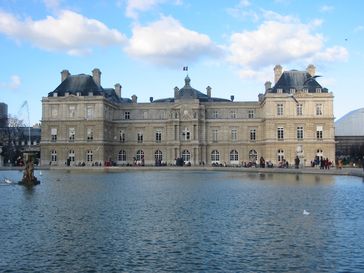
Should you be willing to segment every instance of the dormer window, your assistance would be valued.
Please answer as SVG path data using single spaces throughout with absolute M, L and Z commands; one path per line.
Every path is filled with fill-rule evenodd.
M 69 96 L 69 92 L 65 92 L 65 95 L 66 97 Z
M 290 89 L 290 94 L 294 94 L 295 93 L 295 89 L 293 88 Z
M 81 96 L 81 92 L 76 92 L 76 96 Z
M 316 93 L 321 93 L 321 88 L 316 88 Z
M 303 88 L 303 92 L 306 93 L 308 93 L 308 88 Z
M 54 92 L 53 95 L 53 97 L 58 97 L 58 93 Z
M 89 96 L 93 96 L 93 92 L 89 92 L 88 94 Z
M 283 89 L 279 88 L 278 90 L 277 88 L 277 93 L 282 93 L 283 91 Z

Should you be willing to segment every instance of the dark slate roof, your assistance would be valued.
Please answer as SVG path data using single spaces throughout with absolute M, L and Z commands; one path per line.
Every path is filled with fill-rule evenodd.
M 169 102 L 173 102 L 176 100 L 174 99 L 186 100 L 190 100 L 197 99 L 201 102 L 231 102 L 228 99 L 216 98 L 209 97 L 205 94 L 191 87 L 190 83 L 190 79 L 187 74 L 185 81 L 185 85 L 180 90 L 179 88 L 178 95 L 174 98 L 167 98 L 155 100 L 154 99 L 153 103 Z
M 76 95 L 79 91 L 81 96 L 88 96 L 90 91 L 95 96 L 103 96 L 109 100 L 113 102 L 120 103 L 127 103 L 132 101 L 126 98 L 119 98 L 116 94 L 114 88 L 103 88 L 97 85 L 94 80 L 92 76 L 83 74 L 73 75 L 69 76 L 52 92 L 48 93 L 48 97 L 53 97 L 53 93 L 57 93 L 57 96 L 65 96 L 65 93 Z
M 312 76 L 306 71 L 291 70 L 289 71 L 285 71 L 274 86 L 274 87 L 268 90 L 269 93 L 277 93 L 277 89 L 282 89 L 282 93 L 290 93 L 290 89 L 294 89 L 297 91 L 301 91 L 307 88 L 309 93 L 316 93 L 316 88 L 321 88 L 321 93 L 327 93 L 328 91 L 327 89 L 322 87 L 316 80 L 317 76 Z

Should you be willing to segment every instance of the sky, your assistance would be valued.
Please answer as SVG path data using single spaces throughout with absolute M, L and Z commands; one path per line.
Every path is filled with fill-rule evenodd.
M 101 85 L 105 88 L 113 87 L 117 83 L 122 84 L 122 97 L 130 98 L 134 93 L 138 98 L 138 102 L 149 102 L 150 96 L 156 99 L 173 97 L 175 86 L 182 88 L 186 74 L 182 67 L 187 66 L 192 87 L 205 93 L 207 86 L 212 86 L 212 97 L 230 98 L 233 94 L 236 101 L 258 101 L 258 93 L 264 93 L 264 82 L 274 81 L 273 68 L 278 63 L 287 71 L 292 69 L 303 70 L 310 64 L 315 64 L 319 83 L 334 94 L 334 115 L 336 120 L 352 110 L 364 107 L 364 90 L 362 82 L 364 75 L 364 1 L 358 0 L 228 0 L 224 1 L 212 0 L 96 0 L 92 1 L 76 0 L 0 0 L 0 102 L 8 103 L 8 113 L 32 125 L 42 120 L 41 99 L 57 87 L 61 80 L 60 72 L 67 68 L 72 75 L 81 74 L 91 74 L 94 67 L 101 70 Z

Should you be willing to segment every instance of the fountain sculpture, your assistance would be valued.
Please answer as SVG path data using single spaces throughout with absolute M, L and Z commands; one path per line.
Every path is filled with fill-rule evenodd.
M 34 175 L 34 165 L 32 160 L 30 159 L 28 159 L 25 165 L 25 168 L 23 173 L 23 177 L 19 184 L 26 186 L 32 186 L 40 184 L 40 182 Z

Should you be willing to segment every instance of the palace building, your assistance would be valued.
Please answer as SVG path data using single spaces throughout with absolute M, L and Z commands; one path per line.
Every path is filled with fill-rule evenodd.
M 264 93 L 258 95 L 258 101 L 235 101 L 233 96 L 229 99 L 212 97 L 212 88 L 208 86 L 205 93 L 191 87 L 191 79 L 186 76 L 183 88 L 174 87 L 174 92 L 170 98 L 155 99 L 151 97 L 149 103 L 139 103 L 135 94 L 131 99 L 122 97 L 122 88 L 120 84 L 115 84 L 114 88 L 103 88 L 101 84 L 101 73 L 99 69 L 93 69 L 92 75 L 71 75 L 68 70 L 61 71 L 61 84 L 46 97 L 42 97 L 41 165 L 103 165 L 107 162 L 113 162 L 118 165 L 140 164 L 151 165 L 162 163 L 175 165 L 177 158 L 182 158 L 184 162 L 194 166 L 202 164 L 209 165 L 215 164 L 240 165 L 244 162 L 256 162 L 262 157 L 267 161 L 278 164 L 284 160 L 292 164 L 297 155 L 301 160 L 301 164 L 308 165 L 317 156 L 334 160 L 335 150 L 333 104 L 333 94 L 317 82 L 314 65 L 309 65 L 306 71 L 284 71 L 278 64 L 274 69 L 274 85 L 266 81 Z

